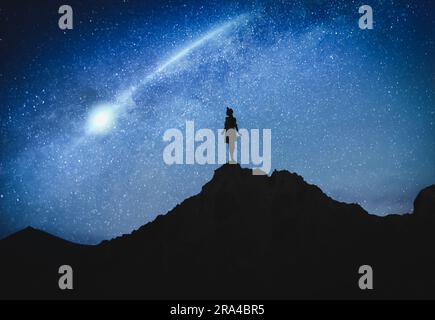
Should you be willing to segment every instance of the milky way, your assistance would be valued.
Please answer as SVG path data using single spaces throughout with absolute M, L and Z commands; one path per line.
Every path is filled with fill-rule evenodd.
M 235 18 L 214 28 L 194 41 L 190 44 L 177 51 L 157 66 L 154 70 L 141 80 L 138 84 L 134 85 L 118 94 L 114 104 L 99 104 L 90 114 L 90 127 L 88 131 L 89 134 L 97 134 L 106 133 L 108 129 L 113 127 L 113 123 L 118 115 L 127 107 L 134 104 L 133 98 L 144 86 L 149 85 L 154 81 L 161 81 L 166 77 L 171 75 L 171 67 L 178 66 L 177 71 L 180 72 L 179 65 L 183 59 L 187 59 L 192 52 L 200 48 L 208 42 L 214 40 L 235 28 L 239 27 L 243 21 L 246 23 L 249 19 L 249 15 L 243 14 Z
M 222 129 L 226 106 L 232 106 L 240 128 L 267 128 L 272 130 L 272 169 L 295 171 L 337 200 L 359 203 L 371 213 L 379 214 L 411 212 L 413 199 L 420 189 L 435 182 L 434 29 L 433 7 L 423 2 L 413 3 L 371 1 L 375 16 L 374 30 L 358 29 L 358 1 L 204 1 L 157 3 L 139 1 L 88 2 L 71 1 L 74 12 L 74 30 L 61 31 L 57 26 L 57 7 L 51 3 L 31 7 L 2 4 L 3 25 L 0 44 L 2 55 L 1 80 L 0 237 L 30 225 L 77 242 L 93 243 L 131 231 L 201 190 L 201 186 L 211 178 L 217 165 L 190 165 L 166 166 L 161 155 L 166 144 L 162 139 L 165 130 L 172 128 L 184 129 L 186 121 L 193 120 L 196 128 Z

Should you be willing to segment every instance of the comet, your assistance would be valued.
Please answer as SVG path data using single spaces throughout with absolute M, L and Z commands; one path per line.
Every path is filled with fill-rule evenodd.
M 207 43 L 212 41 L 232 30 L 249 21 L 249 14 L 242 14 L 234 18 L 213 28 L 186 46 L 173 53 L 166 59 L 157 65 L 154 70 L 145 76 L 138 84 L 129 87 L 116 95 L 115 102 L 102 104 L 100 103 L 92 108 L 88 116 L 86 131 L 87 135 L 98 135 L 107 134 L 114 127 L 113 124 L 126 108 L 134 105 L 133 97 L 138 91 L 153 82 L 167 75 L 170 67 L 175 65 L 194 51 L 198 49 Z

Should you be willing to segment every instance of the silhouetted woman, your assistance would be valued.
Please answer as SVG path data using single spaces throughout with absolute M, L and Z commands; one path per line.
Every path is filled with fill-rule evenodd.
M 237 138 L 238 128 L 237 124 L 236 119 L 233 115 L 233 111 L 232 109 L 227 107 L 226 112 L 225 124 L 224 129 L 222 132 L 222 135 L 226 134 L 225 135 L 225 142 L 229 145 L 230 157 L 230 163 L 235 163 L 234 156 L 235 142 Z

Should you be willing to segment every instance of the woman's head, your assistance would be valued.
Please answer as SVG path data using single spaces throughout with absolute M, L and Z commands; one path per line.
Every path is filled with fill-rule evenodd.
M 233 114 L 233 109 L 228 107 L 226 109 L 226 115 L 228 116 L 232 116 Z

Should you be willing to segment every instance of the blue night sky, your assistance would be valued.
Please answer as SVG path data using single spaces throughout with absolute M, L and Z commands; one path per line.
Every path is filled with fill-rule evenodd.
M 213 1 L 37 1 L 9 1 L 0 3 L 0 238 L 29 225 L 79 243 L 93 243 L 129 232 L 172 208 L 184 199 L 199 192 L 219 165 L 166 165 L 163 161 L 163 133 L 170 128 L 184 129 L 186 120 L 194 120 L 196 128 L 223 128 L 226 106 L 232 106 L 240 128 L 268 128 L 272 130 L 272 169 L 295 171 L 337 200 L 360 203 L 369 213 L 380 214 L 411 212 L 413 199 L 422 188 L 435 182 L 435 83 L 434 4 L 430 1 Z M 63 4 L 70 4 L 74 11 L 74 29 L 62 31 L 58 26 L 58 7 Z M 374 13 L 374 30 L 360 30 L 358 7 L 364 4 L 372 5 Z M 117 112 L 103 116 L 113 117 L 108 128 L 95 128 L 92 122 L 96 110 L 110 110 Z

